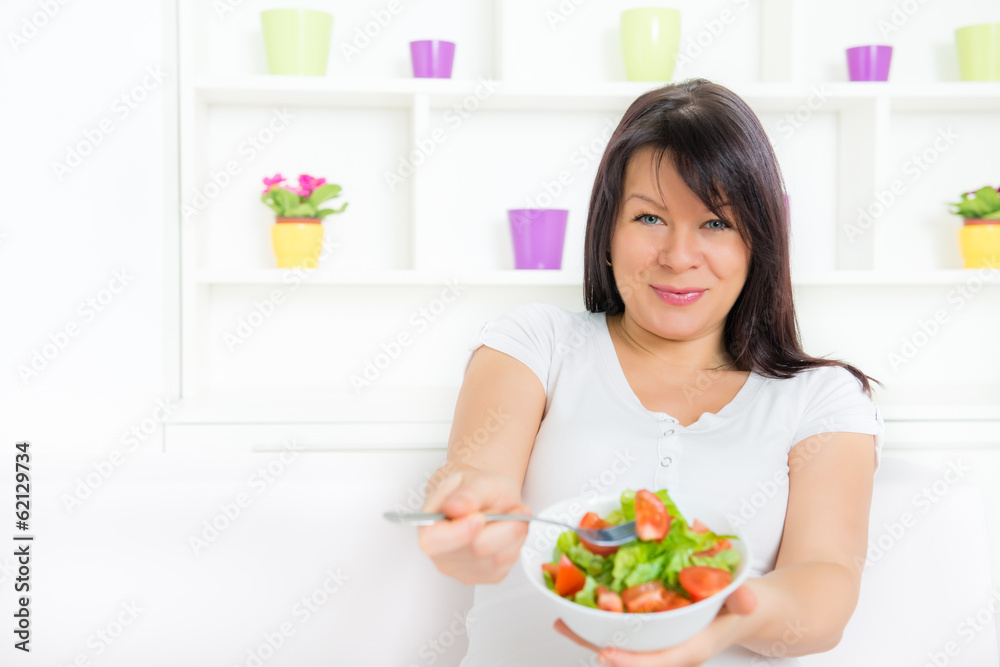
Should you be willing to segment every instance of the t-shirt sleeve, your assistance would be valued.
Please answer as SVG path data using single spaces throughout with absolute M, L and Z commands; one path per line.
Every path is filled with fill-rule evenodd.
M 870 434 L 875 436 L 875 470 L 879 468 L 884 431 L 884 421 L 876 405 L 865 393 L 859 381 L 845 368 L 837 366 L 816 368 L 808 385 L 807 400 L 801 421 L 792 441 L 794 445 L 811 436 L 829 432 L 846 432 Z
M 488 321 L 469 339 L 465 369 L 467 370 L 473 354 L 480 346 L 484 345 L 504 353 L 520 361 L 533 371 L 539 379 L 547 393 L 549 371 L 552 359 L 557 321 L 556 307 L 548 304 L 530 303 L 513 308 L 497 318 Z

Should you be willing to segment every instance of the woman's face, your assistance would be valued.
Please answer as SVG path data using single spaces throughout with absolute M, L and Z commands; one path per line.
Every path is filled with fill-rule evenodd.
M 718 219 L 687 186 L 666 153 L 660 165 L 658 184 L 654 172 L 653 149 L 645 146 L 633 155 L 626 167 L 622 211 L 614 229 L 611 244 L 612 270 L 628 316 L 649 332 L 670 340 L 691 340 L 715 333 L 721 338 L 726 317 L 741 291 L 747 276 L 750 253 L 736 228 L 737 224 L 729 207 L 722 209 L 726 218 Z M 676 296 L 670 291 L 696 289 L 701 295 L 693 299 Z

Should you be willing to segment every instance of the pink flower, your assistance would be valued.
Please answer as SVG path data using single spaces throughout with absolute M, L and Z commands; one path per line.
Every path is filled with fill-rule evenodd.
M 267 193 L 275 186 L 287 180 L 278 173 L 273 178 L 264 177 L 263 182 L 266 186 L 263 193 Z
M 326 178 L 320 178 L 318 179 L 306 174 L 299 175 L 299 189 L 298 193 L 300 196 L 307 197 L 318 187 L 326 183 Z

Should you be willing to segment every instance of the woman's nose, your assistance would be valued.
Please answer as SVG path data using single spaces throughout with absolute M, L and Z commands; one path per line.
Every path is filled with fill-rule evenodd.
M 675 225 L 665 236 L 659 248 L 659 264 L 672 268 L 675 272 L 681 272 L 698 264 L 701 253 L 700 243 L 696 233 L 682 225 Z

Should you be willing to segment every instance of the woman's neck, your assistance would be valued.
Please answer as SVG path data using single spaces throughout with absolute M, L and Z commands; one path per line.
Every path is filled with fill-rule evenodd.
M 676 372 L 694 372 L 708 370 L 735 370 L 731 359 L 725 351 L 720 330 L 698 339 L 681 341 L 666 339 L 648 331 L 635 322 L 627 313 L 606 317 L 609 331 L 614 338 L 640 357 Z

